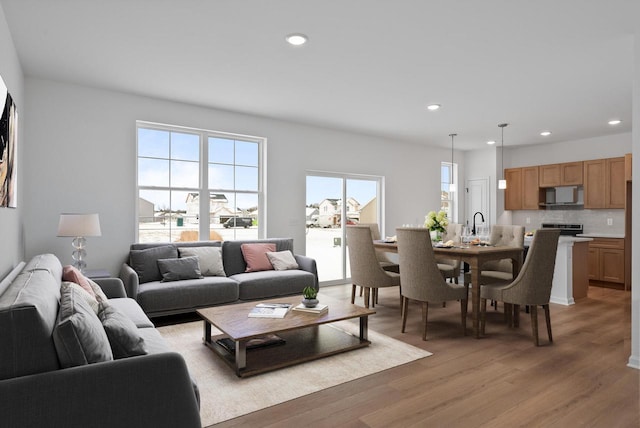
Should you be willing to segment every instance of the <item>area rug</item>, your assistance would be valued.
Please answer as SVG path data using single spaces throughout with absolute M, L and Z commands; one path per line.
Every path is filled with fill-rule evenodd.
M 171 348 L 183 355 L 191 373 L 198 383 L 201 396 L 201 420 L 204 427 L 208 426 L 359 378 L 429 356 L 431 353 L 368 329 L 368 335 L 371 345 L 367 347 L 278 370 L 246 378 L 238 378 L 231 368 L 202 343 L 203 326 L 201 321 L 160 327 L 159 330 Z M 330 324 L 357 336 L 358 324 L 346 321 Z M 220 334 L 213 328 L 213 334 Z

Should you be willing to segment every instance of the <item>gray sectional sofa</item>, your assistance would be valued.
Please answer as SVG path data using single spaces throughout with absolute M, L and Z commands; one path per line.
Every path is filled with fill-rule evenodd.
M 155 317 L 180 313 L 192 312 L 199 308 L 245 301 L 269 298 L 302 293 L 303 289 L 308 286 L 318 289 L 318 279 L 315 259 L 300 255 L 294 255 L 299 268 L 291 270 L 270 270 L 251 272 L 246 272 L 247 266 L 242 251 L 242 244 L 273 243 L 276 251 L 293 251 L 293 238 L 273 238 L 257 240 L 211 241 L 167 243 L 137 243 L 131 245 L 129 255 L 122 267 L 119 275 L 125 286 L 128 296 L 136 300 L 148 316 Z M 220 247 L 225 276 L 206 276 L 202 278 L 163 282 L 159 272 L 148 274 L 156 266 L 159 259 L 178 258 L 180 247 Z
M 56 325 L 60 325 L 59 312 L 63 266 L 53 254 L 41 254 L 26 263 L 22 262 L 0 283 L 0 426 L 8 427 L 200 427 L 198 392 L 182 356 L 170 350 L 159 333 L 137 303 L 126 296 L 122 282 L 116 278 L 96 280 L 108 298 L 108 305 L 127 317 L 144 341 L 147 354 L 62 368 Z

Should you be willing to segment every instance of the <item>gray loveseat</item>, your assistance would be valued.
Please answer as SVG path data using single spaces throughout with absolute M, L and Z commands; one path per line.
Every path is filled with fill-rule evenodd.
M 274 243 L 276 251 L 293 250 L 293 238 L 274 238 L 258 240 L 209 241 L 166 243 L 137 243 L 131 245 L 129 257 L 121 269 L 120 276 L 130 297 L 136 299 L 147 315 L 151 317 L 190 312 L 200 308 L 237 302 L 277 297 L 302 293 L 303 289 L 308 286 L 318 289 L 318 279 L 315 259 L 300 255 L 294 255 L 299 268 L 291 270 L 271 270 L 252 272 L 245 272 L 247 266 L 241 248 L 242 244 L 263 243 Z M 140 267 L 137 272 L 132 266 L 141 265 L 148 270 L 156 265 L 158 259 L 178 257 L 180 248 L 189 247 L 207 247 L 205 246 L 221 247 L 225 276 L 205 276 L 199 279 L 186 279 L 162 283 L 160 276 L 149 276 L 145 279 L 140 279 Z M 132 262 L 132 256 L 136 256 L 136 263 Z
M 66 368 L 62 368 L 53 336 L 58 317 L 61 292 L 62 265 L 54 255 L 45 254 L 34 257 L 27 263 L 21 262 L 0 284 L 0 425 L 4 427 L 179 427 L 200 427 L 198 392 L 181 355 L 170 351 L 163 339 L 136 302 L 126 296 L 122 283 L 117 277 L 97 281 L 108 298 L 108 304 L 127 316 L 135 325 L 144 341 L 148 354 Z

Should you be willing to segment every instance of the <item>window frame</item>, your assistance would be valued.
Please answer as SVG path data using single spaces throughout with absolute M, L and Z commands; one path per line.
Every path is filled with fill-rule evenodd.
M 459 190 L 460 184 L 458 180 L 458 164 L 447 161 L 441 161 L 440 188 L 439 186 L 440 200 L 440 209 L 442 210 L 443 204 L 448 201 L 450 209 L 449 222 L 458 223 L 458 214 L 457 210 Z M 448 181 L 445 181 L 443 172 L 445 168 L 449 171 L 449 177 L 453 177 L 453 183 L 457 189 L 447 191 L 448 198 L 443 198 L 443 188 L 445 184 L 447 185 L 452 184 Z
M 204 221 L 199 221 L 198 234 L 200 240 L 209 240 L 209 234 L 211 229 L 210 212 L 210 194 L 217 193 L 232 194 L 236 195 L 241 194 L 256 195 L 258 211 L 258 239 L 263 239 L 266 235 L 266 188 L 266 151 L 267 139 L 262 137 L 174 125 L 165 124 L 147 121 L 137 120 L 135 135 L 135 154 L 134 227 L 135 242 L 139 242 L 140 235 L 139 206 L 140 190 L 148 190 L 197 192 L 199 196 L 199 219 Z M 166 186 L 139 185 L 139 137 L 140 129 L 146 129 L 199 135 L 199 155 L 198 166 L 199 174 L 197 187 L 190 187 Z M 258 181 L 257 190 L 236 190 L 235 173 L 233 179 L 233 188 L 209 188 L 209 141 L 210 137 L 246 142 L 256 143 L 258 147 L 257 177 Z M 233 167 L 247 165 L 241 164 L 236 164 L 234 158 Z M 167 241 L 171 243 L 171 230 Z M 169 153 L 169 163 L 173 160 Z

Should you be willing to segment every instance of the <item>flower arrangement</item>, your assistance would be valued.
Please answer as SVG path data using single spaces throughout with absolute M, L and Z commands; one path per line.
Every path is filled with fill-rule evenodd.
M 435 231 L 443 233 L 446 231 L 446 227 L 449 223 L 447 217 L 446 211 L 440 211 L 437 213 L 434 211 L 430 211 L 425 217 L 425 221 L 424 226 L 431 231 Z

